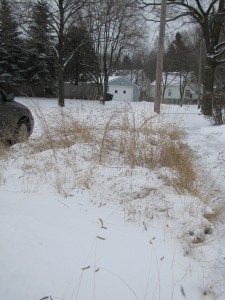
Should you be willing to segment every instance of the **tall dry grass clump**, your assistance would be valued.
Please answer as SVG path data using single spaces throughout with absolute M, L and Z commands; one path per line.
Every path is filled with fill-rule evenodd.
M 6 154 L 7 154 L 7 150 L 8 148 L 6 144 L 2 142 L 0 142 L 0 160 L 4 158 L 5 158 Z
M 7 145 L 3 144 L 5 143 L 0 142 L 0 183 L 2 183 L 4 179 L 4 168 L 5 170 L 4 163 L 5 158 L 6 160 L 7 153 L 7 149 L 8 149 Z
M 48 114 L 44 113 L 42 109 L 35 103 L 34 108 L 35 114 L 38 120 L 41 130 L 41 139 L 36 143 L 29 144 L 33 149 L 38 152 L 47 150 L 48 149 L 67 149 L 73 145 L 77 143 L 89 143 L 93 141 L 94 128 L 79 120 L 79 116 L 75 116 L 74 112 L 60 108 L 56 110 L 55 114 Z
M 189 192 L 194 192 L 197 187 L 197 174 L 194 166 L 195 164 L 195 154 L 184 141 L 185 136 L 185 132 L 181 130 L 179 124 L 175 123 L 166 122 L 161 119 L 156 119 L 154 115 L 147 117 L 141 115 L 137 120 L 134 114 L 130 116 L 126 113 L 121 116 L 116 115 L 112 116 L 108 121 L 103 134 L 101 142 L 100 161 L 112 161 L 116 153 L 127 164 L 132 168 L 139 166 L 146 167 L 150 169 L 158 169 L 162 167 L 166 167 L 171 169 L 174 176 L 172 178 L 164 176 L 166 183 L 174 186 L 179 193 L 183 193 L 186 189 Z
M 80 168 L 77 164 L 77 155 L 80 160 L 80 150 L 86 146 L 84 145 L 92 145 L 94 140 L 95 128 L 86 122 L 83 121 L 82 114 L 63 108 L 56 108 L 54 113 L 45 111 L 36 103 L 31 103 L 33 113 L 36 117 L 36 125 L 39 131 L 37 137 L 31 137 L 27 142 L 28 154 L 21 167 L 24 173 L 24 178 L 28 178 L 30 182 L 29 187 L 32 191 L 32 177 L 36 179 L 33 179 L 33 189 L 36 189 L 38 184 L 42 182 L 48 183 L 56 188 L 57 192 L 65 196 L 68 196 L 68 191 L 74 188 L 78 184 L 86 187 L 88 181 L 87 174 L 77 174 L 80 172 Z
M 167 178 L 166 181 L 175 187 L 180 193 L 184 193 L 186 190 L 193 193 L 197 190 L 197 181 L 198 177 L 196 171 L 194 162 L 196 158 L 194 153 L 188 145 L 179 140 L 167 140 L 162 142 L 162 146 L 160 156 L 161 165 L 165 167 L 171 168 L 174 172 L 173 171 L 174 176 L 171 178 Z

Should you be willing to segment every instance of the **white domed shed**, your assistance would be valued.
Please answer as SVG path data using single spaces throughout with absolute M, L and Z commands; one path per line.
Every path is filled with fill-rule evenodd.
M 109 79 L 108 84 L 109 86 L 107 91 L 113 95 L 113 100 L 116 101 L 136 102 L 139 101 L 139 87 L 135 84 L 129 80 L 124 77 L 120 76 L 110 76 Z

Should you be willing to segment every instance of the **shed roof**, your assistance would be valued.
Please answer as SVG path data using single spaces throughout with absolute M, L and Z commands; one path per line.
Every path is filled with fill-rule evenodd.
M 108 79 L 109 83 L 114 81 L 122 79 L 123 80 L 129 83 L 130 84 L 131 84 L 138 87 L 136 84 L 126 78 L 122 76 L 109 76 L 109 81 Z

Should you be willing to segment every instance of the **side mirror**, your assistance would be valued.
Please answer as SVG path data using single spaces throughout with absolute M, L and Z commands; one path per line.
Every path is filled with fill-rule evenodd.
M 11 93 L 7 95 L 6 98 L 7 101 L 10 102 L 14 100 L 15 96 L 13 93 Z

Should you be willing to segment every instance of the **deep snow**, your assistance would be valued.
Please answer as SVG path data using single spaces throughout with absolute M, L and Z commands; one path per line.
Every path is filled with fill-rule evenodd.
M 114 164 L 93 164 L 88 159 L 88 151 L 85 147 L 77 148 L 76 167 L 79 172 L 75 175 L 84 176 L 91 171 L 88 188 L 72 184 L 74 174 L 60 165 L 60 172 L 65 178 L 66 196 L 58 193 L 50 173 L 40 179 L 32 168 L 26 169 L 33 160 L 40 166 L 49 162 L 52 154 L 50 150 L 34 154 L 26 154 L 27 148 L 25 144 L 18 144 L 8 149 L 8 157 L 0 161 L 1 170 L 0 187 L 0 299 L 9 300 L 38 300 L 48 296 L 54 299 L 104 300 L 159 299 L 163 300 L 198 299 L 225 299 L 225 245 L 223 217 L 215 224 L 208 222 L 204 215 L 213 211 L 213 202 L 208 205 L 203 205 L 200 200 L 189 195 L 180 195 L 173 189 L 165 185 L 159 175 L 163 170 L 155 171 L 139 167 L 131 169 L 114 162 Z M 187 132 L 187 142 L 199 154 L 198 164 L 204 178 L 206 194 L 214 190 L 213 197 L 217 201 L 224 201 L 225 153 L 225 126 L 215 127 L 199 113 L 196 106 L 162 106 L 161 117 L 180 122 Z M 94 101 L 84 101 L 66 100 L 66 108 L 82 117 L 85 122 L 98 122 L 99 126 L 103 126 L 112 112 L 123 112 L 126 108 L 126 104 L 112 101 L 103 106 Z M 139 114 L 153 115 L 153 107 L 151 103 L 142 102 L 129 104 L 129 112 Z M 36 99 L 45 115 L 58 112 L 57 103 L 55 99 Z M 30 139 L 37 140 L 41 138 L 39 123 L 35 116 L 35 130 Z M 35 115 L 33 100 L 22 98 L 16 99 L 29 106 Z M 206 234 L 204 243 L 193 243 L 193 238 Z M 205 233 L 205 228 L 210 229 L 210 233 Z M 193 236 L 186 234 L 192 230 Z M 59 155 L 65 156 L 63 151 Z

